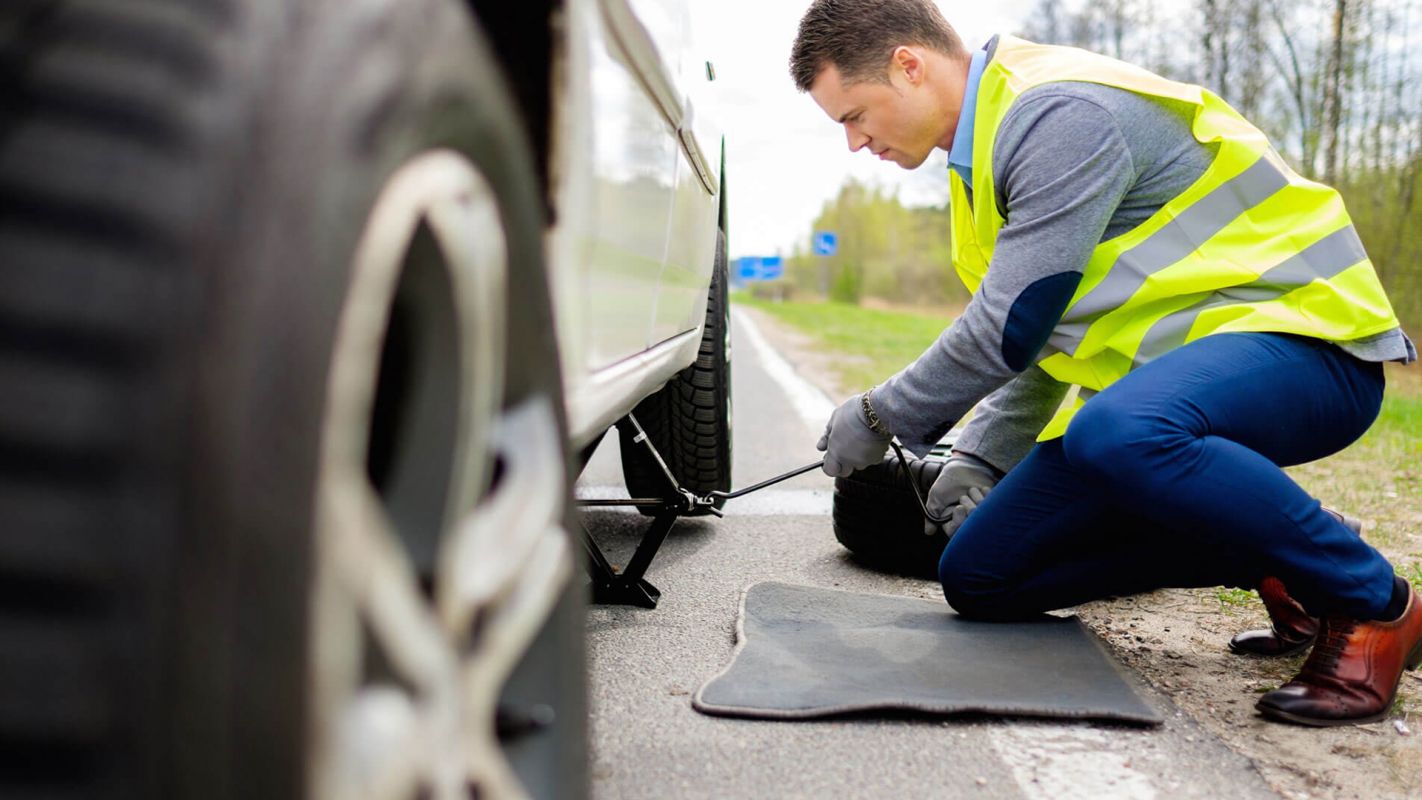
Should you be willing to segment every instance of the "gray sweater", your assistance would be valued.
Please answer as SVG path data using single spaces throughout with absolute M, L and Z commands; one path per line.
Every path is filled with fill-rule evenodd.
M 981 400 L 976 413 L 961 433 L 955 446 L 1007 472 L 1028 453 L 1068 390 L 1034 365 L 1077 288 L 1090 255 L 1098 243 L 1133 229 L 1197 180 L 1213 159 L 1214 152 L 1191 135 L 1188 106 L 1167 104 L 1126 91 L 1092 83 L 1062 82 L 1034 87 L 1017 99 L 1002 122 L 992 153 L 995 192 L 1005 220 L 985 280 L 962 314 L 921 357 L 874 390 L 870 400 L 882 422 L 915 454 L 922 455 Z M 1366 361 L 1414 361 L 1416 350 L 1400 328 L 1343 347 Z

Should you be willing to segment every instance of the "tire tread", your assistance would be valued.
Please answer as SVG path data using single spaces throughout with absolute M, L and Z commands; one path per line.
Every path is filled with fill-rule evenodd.
M 832 524 L 836 539 L 866 565 L 894 573 L 932 579 L 937 575 L 938 560 L 949 539 L 942 533 L 926 537 L 923 532 L 924 520 L 916 498 L 905 482 L 898 457 L 889 453 L 882 463 L 835 480 L 832 509 Z M 945 460 L 935 457 L 909 460 L 908 471 L 925 496 L 942 469 Z
M 202 97 L 216 74 L 218 28 L 227 6 L 214 0 L 54 0 L 17 3 L 0 12 L 0 263 L 10 265 L 0 273 L 0 384 L 10 388 L 0 396 L 0 516 L 7 524 L 0 550 L 0 781 L 0 796 L 140 796 L 152 777 L 141 753 L 149 729 L 133 712 L 153 699 L 155 675 L 152 603 L 163 583 L 155 513 L 122 500 L 121 488 L 146 480 L 164 445 L 143 421 L 172 345 L 155 334 L 173 329 L 172 290 L 196 211 L 181 188 L 196 179 L 186 164 L 198 145 Z
M 706 322 L 696 361 L 676 375 L 664 388 L 640 402 L 633 413 L 681 486 L 697 494 L 730 489 L 731 447 L 729 409 L 730 378 L 729 363 L 721 352 L 728 322 L 724 239 L 718 234 L 717 263 L 706 312 Z M 634 496 L 662 497 L 669 493 L 664 476 L 641 447 L 624 434 L 621 438 L 622 463 L 629 492 Z

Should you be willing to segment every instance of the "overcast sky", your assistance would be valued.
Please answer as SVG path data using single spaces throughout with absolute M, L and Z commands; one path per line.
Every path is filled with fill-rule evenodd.
M 946 154 L 939 150 L 920 169 L 910 173 L 890 163 L 879 161 L 866 151 L 851 155 L 842 128 L 829 120 L 808 95 L 797 92 L 788 74 L 788 59 L 798 22 L 810 0 L 693 0 L 699 34 L 716 70 L 714 104 L 726 136 L 731 256 L 790 254 L 796 244 L 806 240 L 813 219 L 849 176 L 899 189 L 899 197 L 909 204 L 945 203 L 946 183 L 937 176 L 946 168 Z M 1016 31 L 1035 0 L 980 0 L 976 2 L 937 2 L 971 49 L 979 46 L 995 33 Z

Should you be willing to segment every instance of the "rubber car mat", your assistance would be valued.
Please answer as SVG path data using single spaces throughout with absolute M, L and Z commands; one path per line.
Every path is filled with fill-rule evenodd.
M 692 699 L 695 709 L 709 715 L 791 720 L 879 710 L 937 715 L 978 714 L 1112 720 L 1140 724 L 1161 724 L 1162 718 L 1127 685 L 1114 658 L 1078 619 L 1045 616 L 1036 621 L 1015 623 L 978 622 L 962 619 L 941 602 L 769 582 L 753 584 L 742 595 L 737 647 L 727 668 L 704 684 Z

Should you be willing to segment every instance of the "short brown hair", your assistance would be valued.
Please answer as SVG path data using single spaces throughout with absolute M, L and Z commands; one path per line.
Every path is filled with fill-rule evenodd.
M 832 64 L 839 70 L 845 82 L 887 81 L 890 58 L 897 47 L 905 45 L 925 46 L 954 57 L 967 55 L 962 40 L 931 0 L 815 0 L 802 18 L 790 59 L 791 74 L 799 91 L 806 92 L 824 68 Z

